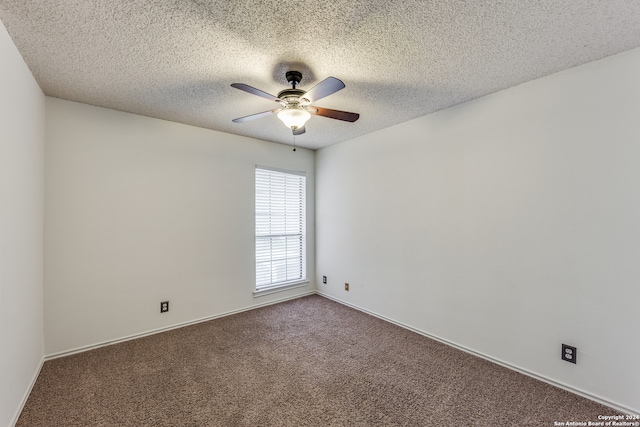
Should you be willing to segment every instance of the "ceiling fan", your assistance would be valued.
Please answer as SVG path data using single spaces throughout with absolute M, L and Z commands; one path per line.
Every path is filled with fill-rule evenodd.
M 281 91 L 275 96 L 245 84 L 239 83 L 234 83 L 230 86 L 281 104 L 278 108 L 234 119 L 232 121 L 236 123 L 240 123 L 277 113 L 278 118 L 297 136 L 305 133 L 305 123 L 312 115 L 316 115 L 349 122 L 354 122 L 359 119 L 359 114 L 313 106 L 311 104 L 344 88 L 344 83 L 337 78 L 329 77 L 320 82 L 308 91 L 296 88 L 302 78 L 302 74 L 297 71 L 289 71 L 284 75 L 293 88 L 288 88 Z

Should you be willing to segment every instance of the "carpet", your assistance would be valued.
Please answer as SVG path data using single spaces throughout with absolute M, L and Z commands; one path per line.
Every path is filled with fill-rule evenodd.
M 616 414 L 612 409 L 322 297 L 314 295 L 52 360 L 46 360 L 16 426 L 380 426 L 554 426 L 556 422 L 594 422 L 598 416 Z

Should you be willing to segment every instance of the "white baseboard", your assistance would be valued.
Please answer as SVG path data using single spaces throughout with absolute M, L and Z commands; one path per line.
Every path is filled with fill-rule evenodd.
M 461 345 L 412 327 L 403 323 L 371 311 L 319 291 L 315 292 L 321 296 L 339 303 L 396 325 L 403 328 L 435 340 L 452 347 L 465 352 L 539 380 L 572 393 L 604 405 L 628 415 L 640 415 L 640 410 L 635 410 L 592 394 L 583 390 L 578 389 L 563 383 L 529 371 L 520 367 L 516 366 L 490 356 L 473 350 Z
M 271 301 L 221 313 L 160 328 L 107 341 L 97 343 L 73 349 L 46 355 L 44 359 L 46 361 L 79 353 L 140 338 L 180 328 L 239 313 L 303 297 L 315 294 L 315 290 Z
M 29 386 L 23 395 L 20 403 L 10 422 L 9 426 L 14 427 L 16 424 L 29 397 L 31 393 L 44 364 L 46 358 L 42 357 L 39 364 L 38 368 L 36 369 L 32 378 Z

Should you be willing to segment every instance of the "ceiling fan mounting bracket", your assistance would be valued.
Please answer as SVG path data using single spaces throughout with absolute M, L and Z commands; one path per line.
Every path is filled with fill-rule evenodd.
M 300 82 L 302 79 L 302 75 L 300 72 L 296 71 L 289 71 L 287 72 L 286 72 L 285 76 L 289 84 L 291 84 L 293 89 L 296 89 L 296 87 Z

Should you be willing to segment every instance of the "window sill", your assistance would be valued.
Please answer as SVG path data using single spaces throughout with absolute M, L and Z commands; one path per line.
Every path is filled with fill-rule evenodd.
M 254 297 L 258 297 L 279 292 L 296 288 L 306 286 L 309 284 L 309 280 L 300 280 L 302 281 L 290 282 L 260 289 L 253 291 Z

